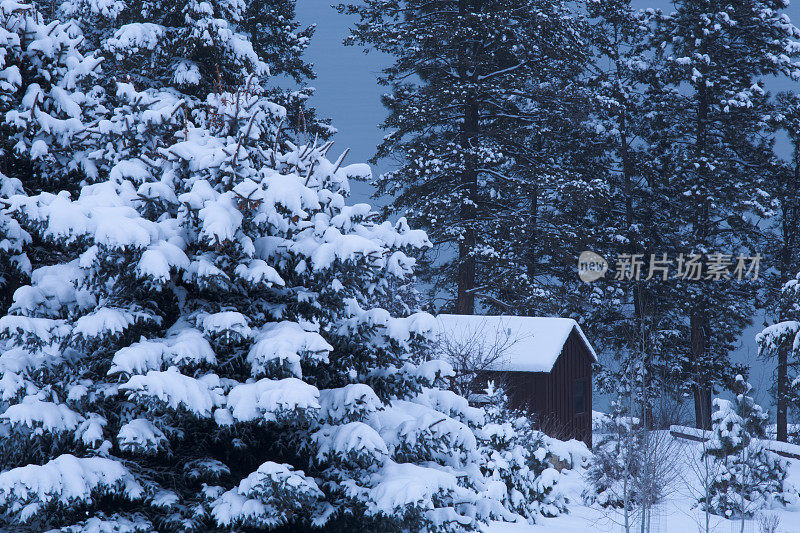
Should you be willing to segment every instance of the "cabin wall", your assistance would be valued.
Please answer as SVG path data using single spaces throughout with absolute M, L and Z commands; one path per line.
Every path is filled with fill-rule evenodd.
M 592 365 L 593 361 L 588 350 L 578 334 L 573 330 L 550 374 L 550 392 L 553 404 L 554 422 L 558 425 L 551 430 L 554 435 L 559 433 L 583 441 L 591 448 L 592 376 Z M 585 407 L 583 413 L 576 413 L 575 406 L 575 387 L 580 382 L 584 383 Z
M 550 379 L 548 373 L 516 372 L 503 371 L 505 372 L 486 372 L 486 378 L 480 381 L 485 382 L 492 380 L 496 383 L 504 385 L 508 395 L 509 407 L 536 413 L 550 412 L 553 408 L 549 397 Z
M 509 396 L 510 407 L 534 413 L 542 430 L 555 438 L 583 440 L 590 448 L 592 444 L 591 420 L 592 406 L 592 357 L 579 335 L 574 330 L 565 344 L 562 352 L 550 373 L 538 372 L 487 372 L 481 382 L 492 380 L 505 386 Z M 575 385 L 582 380 L 585 385 L 585 411 L 581 414 L 575 413 Z

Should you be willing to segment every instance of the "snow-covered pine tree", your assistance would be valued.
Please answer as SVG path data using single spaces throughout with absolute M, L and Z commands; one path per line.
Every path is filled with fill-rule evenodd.
M 581 495 L 587 504 L 596 504 L 602 507 L 632 509 L 637 496 L 634 479 L 640 466 L 640 461 L 636 460 L 636 450 L 638 446 L 637 431 L 622 398 L 610 403 L 610 412 L 602 422 L 600 430 L 602 436 L 594 447 L 594 453 L 586 475 L 588 484 Z
M 160 179 L 162 150 L 176 142 L 174 117 L 183 117 L 186 128 L 197 114 L 205 116 L 210 128 L 221 131 L 229 117 L 217 116 L 212 123 L 208 113 L 220 106 L 212 100 L 229 96 L 235 98 L 252 91 L 269 74 L 269 67 L 253 48 L 248 34 L 240 30 L 248 5 L 243 2 L 201 2 L 179 3 L 150 0 L 143 2 L 118 1 L 113 3 L 91 0 L 65 0 L 58 11 L 62 17 L 77 17 L 88 41 L 102 54 L 106 85 L 106 93 L 103 104 L 107 111 L 90 133 L 89 144 L 94 147 L 87 174 L 94 181 L 129 179 L 138 183 Z M 137 128 L 130 127 L 131 122 L 138 124 Z
M 652 253 L 658 260 L 664 247 L 659 228 L 668 223 L 659 205 L 667 199 L 653 194 L 651 182 L 659 178 L 652 168 L 647 138 L 653 126 L 649 109 L 650 61 L 652 54 L 647 48 L 652 30 L 643 14 L 633 9 L 629 0 L 592 0 L 586 3 L 590 32 L 590 42 L 594 55 L 586 85 L 589 91 L 585 117 L 566 150 L 580 178 L 567 181 L 553 193 L 555 209 L 543 209 L 541 218 L 551 229 L 547 247 L 563 251 L 561 257 L 554 256 L 539 268 L 559 283 L 574 300 L 564 302 L 562 313 L 576 314 L 584 319 L 584 327 L 592 332 L 598 348 L 614 358 L 614 363 L 606 364 L 596 383 L 614 395 L 627 394 L 635 387 L 639 409 L 650 411 L 653 397 L 673 388 L 658 386 L 672 378 L 668 358 L 675 335 L 684 320 L 671 304 L 672 281 L 663 279 L 661 270 L 648 270 Z M 591 250 L 608 259 L 611 271 L 602 282 L 586 284 L 579 281 L 572 267 L 577 256 L 584 250 Z M 615 260 L 638 256 L 643 266 L 639 272 L 623 272 Z M 648 428 L 653 418 L 646 412 L 636 412 Z
M 75 22 L 46 21 L 35 5 L 4 1 L 0 5 L 0 104 L 0 173 L 23 182 L 24 187 L 31 191 L 69 189 L 75 191 L 80 181 L 83 154 L 74 147 L 88 123 L 93 119 L 98 104 L 95 83 L 101 59 L 84 51 L 82 33 Z
M 249 0 L 231 3 L 218 1 L 179 3 L 151 0 L 140 2 L 122 0 L 111 3 L 95 0 L 65 0 L 60 4 L 59 16 L 78 19 L 88 39 L 104 58 L 104 69 L 112 98 L 107 105 L 112 108 L 116 105 L 113 98 L 115 80 L 133 84 L 138 89 L 172 87 L 192 106 L 204 104 L 205 97 L 212 91 L 234 92 L 242 82 L 244 71 L 258 75 L 257 82 L 263 84 L 271 101 L 288 109 L 280 132 L 296 141 L 306 142 L 318 135 L 326 139 L 336 131 L 327 122 L 316 117 L 316 111 L 306 103 L 314 92 L 306 83 L 315 77 L 312 66 L 303 60 L 303 54 L 310 42 L 314 27 L 301 29 L 294 19 L 295 0 Z M 279 84 L 288 80 L 299 88 L 283 88 Z
M 111 81 L 131 82 L 138 90 L 146 88 L 173 88 L 187 98 L 196 98 L 202 101 L 211 92 L 233 92 L 240 86 L 244 72 L 266 77 L 269 69 L 263 58 L 256 53 L 247 35 L 236 26 L 242 22 L 247 7 L 244 2 L 226 2 L 215 0 L 200 2 L 177 3 L 160 0 L 148 0 L 137 2 L 122 0 L 111 3 L 94 0 L 65 0 L 60 7 L 61 16 L 78 18 L 87 38 L 104 55 L 104 70 Z
M 2 444 L 8 449 L 0 478 L 0 498 L 5 524 L 22 524 L 29 529 L 115 527 L 125 530 L 205 530 L 238 527 L 273 528 L 286 524 L 370 531 L 387 527 L 456 530 L 492 517 L 510 519 L 517 516 L 503 506 L 506 487 L 482 476 L 477 438 L 461 417 L 479 427 L 482 415 L 452 394 L 432 387 L 449 371 L 442 362 L 413 363 L 411 345 L 432 326 L 429 314 L 394 316 L 370 303 L 386 292 L 390 279 L 409 275 L 414 262 L 406 253 L 429 245 L 423 232 L 379 221 L 366 204 L 346 205 L 348 177 L 366 177 L 368 167 L 326 160 L 328 145 L 276 149 L 275 140 L 284 110 L 262 99 L 256 83 L 235 94 L 211 95 L 206 113 L 154 112 L 129 116 L 129 127 L 138 131 L 157 119 L 173 127 L 174 144 L 160 148 L 159 176 L 135 180 L 122 175 L 84 188 L 74 201 L 65 194 L 11 197 L 13 214 L 27 230 L 46 240 L 62 261 L 33 271 L 32 284 L 17 290 L 11 314 L 0 319 L 7 345 L 0 358 L 3 410 Z M 132 102 L 165 101 L 167 96 L 122 85 L 119 96 Z
M 710 483 L 708 494 L 700 499 L 700 505 L 716 514 L 730 518 L 742 518 L 751 516 L 757 511 L 774 503 L 785 505 L 788 501 L 790 487 L 786 484 L 787 464 L 776 454 L 764 448 L 759 439 L 765 439 L 768 416 L 752 398 L 752 388 L 741 375 L 737 375 L 732 388 L 735 398 L 733 402 L 718 398 L 714 400 L 713 424 L 710 439 L 703 452 L 713 458 L 718 466 Z
M 75 191 L 81 180 L 84 156 L 76 139 L 82 135 L 97 106 L 94 84 L 100 60 L 82 51 L 82 35 L 74 22 L 46 22 L 35 5 L 3 0 L 0 4 L 0 208 L 9 196 L 30 191 L 69 189 Z M 11 302 L 11 295 L 30 272 L 32 263 L 37 264 L 45 251 L 40 246 L 26 251 L 25 245 L 30 243 L 30 236 L 10 217 L 0 213 L 0 312 L 5 312 Z
M 458 313 L 474 314 L 476 297 L 489 307 L 515 305 L 503 301 L 503 289 L 514 295 L 540 294 L 529 277 L 533 269 L 531 257 L 539 198 L 550 173 L 549 158 L 558 158 L 558 151 L 550 150 L 558 129 L 551 122 L 560 122 L 572 91 L 563 87 L 581 68 L 586 52 L 580 37 L 580 24 L 561 2 L 490 0 L 441 1 L 405 0 L 368 0 L 338 8 L 359 18 L 346 43 L 366 46 L 391 55 L 395 59 L 378 80 L 391 89 L 383 101 L 390 114 L 382 126 L 390 131 L 378 149 L 377 158 L 400 157 L 400 166 L 376 180 L 377 194 L 395 196 L 391 209 L 408 217 L 415 225 L 425 228 L 436 245 L 425 266 L 436 265 L 421 272 L 422 278 L 431 282 L 435 293 L 448 295 L 448 305 Z
M 797 41 L 800 31 L 786 18 L 786 0 L 750 0 L 731 3 L 712 0 L 676 1 L 674 14 L 653 13 L 655 28 L 651 92 L 654 123 L 658 125 L 648 139 L 660 179 L 651 183 L 655 195 L 670 200 L 663 203 L 667 222 L 659 231 L 672 248 L 660 250 L 673 256 L 699 254 L 709 261 L 714 253 L 730 276 L 739 253 L 753 257 L 759 250 L 759 233 L 755 220 L 767 213 L 769 200 L 762 182 L 767 175 L 772 143 L 765 117 L 770 113 L 763 79 L 769 76 L 800 76 Z M 755 289 L 742 282 L 713 283 L 714 274 L 704 272 L 702 280 L 680 279 L 676 288 L 684 295 L 680 307 L 688 309 L 689 332 L 679 353 L 686 383 L 694 392 L 696 425 L 707 429 L 710 423 L 712 390 L 734 377 L 728 355 L 751 314 L 750 300 L 742 295 Z M 674 225 L 676 219 L 687 223 Z
M 544 176 L 539 183 L 528 184 L 538 193 L 535 204 L 530 206 L 531 222 L 529 241 L 517 244 L 528 258 L 530 287 L 519 286 L 521 294 L 506 298 L 517 302 L 527 315 L 543 313 L 589 317 L 586 327 L 598 325 L 619 306 L 619 287 L 607 281 L 600 284 L 584 284 L 575 274 L 574 265 L 581 251 L 590 250 L 609 258 L 615 257 L 634 225 L 627 219 L 638 206 L 641 194 L 632 184 L 640 182 L 636 145 L 637 133 L 646 121 L 634 114 L 641 99 L 637 70 L 642 62 L 637 48 L 646 36 L 646 29 L 636 18 L 628 2 L 621 0 L 591 0 L 586 3 L 587 24 L 580 31 L 585 35 L 582 52 L 587 55 L 583 70 L 576 69 L 554 89 L 555 93 L 549 97 L 544 94 L 535 104 L 541 112 L 552 116 L 532 130 L 527 142 L 538 147 L 540 159 L 535 165 Z M 598 340 L 610 338 L 610 331 L 598 332 Z M 515 227 L 508 236 L 509 240 L 517 240 L 518 231 Z M 644 237 L 640 233 L 634 240 L 638 242 Z
M 110 112 L 87 131 L 92 181 L 74 200 L 67 193 L 12 196 L 7 214 L 52 250 L 51 263 L 33 270 L 31 284 L 16 291 L 11 314 L 0 320 L 5 344 L 1 357 L 3 442 L 16 452 L 5 456 L 0 475 L 0 501 L 7 521 L 38 531 L 47 527 L 191 530 L 322 525 L 354 531 L 390 527 L 461 529 L 489 518 L 514 519 L 505 485 L 480 471 L 483 457 L 472 429 L 484 423 L 480 413 L 452 394 L 432 388 L 447 372 L 446 364 L 413 362 L 414 344 L 430 326 L 431 316 L 404 312 L 399 317 L 373 304 L 390 301 L 388 291 L 405 284 L 414 262 L 406 253 L 428 246 L 424 233 L 381 221 L 365 204 L 346 206 L 347 179 L 368 177 L 369 168 L 325 159 L 330 145 L 295 145 L 278 139 L 287 111 L 265 99 L 263 85 L 242 60 L 243 72 L 232 71 L 188 93 L 168 79 L 142 89 L 147 61 L 109 93 Z M 169 52 L 172 39 L 141 39 L 172 32 L 148 22 L 122 25 L 104 44 L 120 52 L 112 68 L 122 69 L 143 46 L 155 57 Z M 233 41 L 245 59 L 252 58 L 245 35 L 229 35 L 211 59 Z M 227 80 L 237 80 L 236 90 L 216 92 Z M 249 67 L 262 72 L 263 63 L 254 60 Z
M 241 24 L 247 33 L 255 51 L 269 65 L 271 74 L 290 77 L 300 83 L 315 77 L 313 66 L 306 61 L 303 56 L 315 31 L 314 25 L 301 29 L 295 14 L 295 0 L 247 0 Z

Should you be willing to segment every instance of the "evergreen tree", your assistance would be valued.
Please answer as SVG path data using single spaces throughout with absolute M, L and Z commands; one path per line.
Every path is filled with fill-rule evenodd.
M 603 435 L 595 446 L 595 452 L 587 473 L 588 487 L 583 491 L 582 496 L 585 502 L 611 508 L 630 508 L 637 496 L 633 482 L 639 462 L 635 460 L 636 432 L 621 398 L 610 403 L 610 411 L 601 429 Z
M 299 83 L 316 78 L 312 65 L 305 61 L 303 55 L 315 31 L 315 25 L 300 29 L 300 24 L 295 19 L 295 0 L 248 0 L 242 19 L 242 23 L 258 56 L 267 62 L 272 76 L 287 76 Z
M 474 466 L 479 458 L 474 431 L 448 414 L 458 406 L 432 388 L 448 371 L 443 362 L 413 364 L 410 347 L 431 325 L 432 317 L 421 313 L 397 318 L 369 303 L 387 290 L 388 280 L 405 276 L 414 264 L 406 253 L 428 244 L 423 232 L 377 221 L 366 205 L 346 206 L 347 176 L 364 175 L 364 166 L 343 167 L 324 158 L 325 147 L 301 146 L 284 153 L 273 148 L 281 113 L 254 91 L 219 96 L 205 116 L 167 115 L 178 141 L 163 150 L 160 180 L 138 183 L 124 177 L 84 187 L 77 200 L 63 195 L 12 196 L 12 213 L 25 227 L 61 252 L 62 262 L 34 270 L 32 284 L 17 291 L 11 313 L 0 320 L 7 345 L 2 355 L 3 443 L 9 449 L 0 478 L 0 500 L 7 525 L 23 523 L 32 531 L 55 527 L 89 528 L 102 524 L 129 529 L 196 530 L 237 527 L 322 526 L 368 531 L 388 527 L 455 529 L 474 526 L 476 520 L 513 517 Z M 126 88 L 126 97 L 137 103 L 155 96 Z M 132 130 L 158 113 L 128 117 Z
M 482 459 L 481 466 L 489 479 L 501 483 L 505 506 L 526 517 L 542 515 L 551 517 L 567 512 L 567 501 L 558 486 L 559 477 L 554 465 L 556 461 L 561 462 L 563 468 L 574 469 L 584 466 L 591 452 L 581 443 L 576 442 L 570 451 L 578 453 L 564 453 L 565 446 L 559 450 L 553 443 L 557 442 L 535 428 L 527 413 L 509 409 L 507 396 L 502 388 L 497 388 L 490 382 L 486 390 L 485 422 L 476 434 Z
M 336 132 L 328 120 L 319 119 L 314 108 L 309 106 L 308 102 L 314 93 L 314 89 L 306 85 L 317 77 L 312 65 L 304 60 L 303 56 L 314 34 L 315 25 L 300 29 L 300 23 L 295 20 L 295 0 L 247 0 L 242 24 L 249 36 L 256 54 L 269 65 L 270 71 L 269 98 L 287 109 L 285 128 L 296 136 L 301 135 L 307 140 L 316 136 L 326 139 Z M 288 78 L 297 88 L 287 88 L 279 86 L 281 78 Z
M 638 114 L 633 119 L 639 99 L 636 65 L 641 63 L 638 47 L 645 33 L 627 2 L 598 0 L 586 2 L 588 22 L 582 29 L 586 35 L 584 45 L 586 60 L 555 88 L 553 93 L 536 99 L 535 103 L 541 113 L 552 115 L 549 121 L 542 121 L 529 133 L 528 142 L 539 147 L 540 157 L 535 166 L 544 177 L 529 184 L 538 191 L 531 230 L 536 237 L 517 243 L 531 263 L 528 271 L 532 286 L 520 288 L 519 294 L 509 297 L 529 314 L 551 314 L 577 316 L 587 320 L 587 327 L 595 327 L 614 307 L 609 303 L 620 299 L 619 288 L 606 282 L 591 285 L 581 282 L 576 275 L 574 266 L 580 253 L 589 250 L 609 258 L 615 255 L 630 229 L 636 227 L 632 220 L 625 220 L 627 200 L 636 205 L 636 193 L 631 186 L 637 179 L 636 151 Z M 515 227 L 507 237 L 513 241 L 518 231 Z M 558 102 L 558 109 L 550 101 Z
M 97 48 L 105 59 L 104 66 L 112 97 L 107 107 L 114 107 L 113 80 L 132 83 L 137 89 L 171 87 L 180 93 L 190 106 L 202 105 L 210 92 L 234 92 L 243 84 L 246 73 L 255 74 L 271 100 L 288 110 L 280 131 L 286 136 L 305 142 L 317 135 L 326 138 L 336 132 L 325 121 L 317 118 L 315 110 L 306 105 L 314 91 L 304 84 L 315 77 L 312 66 L 301 58 L 313 34 L 313 27 L 300 30 L 294 18 L 294 0 L 250 0 L 238 3 L 218 2 L 202 2 L 176 3 L 157 0 L 106 2 L 91 0 L 64 0 L 60 8 L 60 16 L 78 18 L 92 46 Z M 284 79 L 301 86 L 297 89 L 283 88 L 273 81 Z
M 714 0 L 694 1 L 675 1 L 676 11 L 669 15 L 653 13 L 655 27 L 652 93 L 654 119 L 658 127 L 648 139 L 652 147 L 654 166 L 661 178 L 653 183 L 654 193 L 663 198 L 670 226 L 663 226 L 664 240 L 673 244 L 666 252 L 676 257 L 698 254 L 707 263 L 718 263 L 717 277 L 731 277 L 739 255 L 754 256 L 759 250 L 758 216 L 767 215 L 769 202 L 763 178 L 767 175 L 772 143 L 766 119 L 769 109 L 763 78 L 782 75 L 797 77 L 800 73 L 795 42 L 800 33 L 785 17 L 785 0 L 750 0 L 733 3 Z M 684 375 L 694 394 L 697 427 L 709 428 L 712 390 L 733 377 L 727 356 L 753 311 L 751 303 L 754 287 L 728 280 L 715 283 L 715 273 L 705 270 L 699 279 L 680 279 L 676 285 L 683 297 L 679 307 L 687 309 L 689 332 L 680 351 Z
M 579 235 L 588 240 L 585 247 L 572 250 L 575 255 L 584 249 L 599 253 L 610 260 L 611 275 L 598 283 L 576 285 L 575 275 L 560 281 L 573 287 L 587 305 L 573 307 L 586 318 L 586 327 L 593 331 L 601 349 L 616 356 L 617 362 L 605 366 L 600 382 L 609 384 L 615 394 L 629 385 L 641 393 L 640 402 L 643 409 L 648 410 L 650 397 L 655 396 L 665 381 L 671 379 L 666 354 L 670 353 L 671 332 L 681 323 L 670 310 L 670 282 L 657 270 L 649 270 L 653 259 L 662 257 L 657 252 L 663 248 L 659 233 L 659 226 L 665 223 L 658 204 L 663 200 L 653 193 L 651 183 L 653 176 L 647 139 L 652 123 L 649 112 L 650 54 L 646 47 L 653 31 L 644 15 L 635 11 L 628 0 L 592 0 L 586 4 L 592 28 L 591 41 L 595 55 L 588 84 L 592 91 L 591 113 L 575 143 L 588 169 L 584 187 L 559 196 L 568 206 L 556 224 L 561 229 L 572 226 L 566 236 Z M 577 215 L 583 211 L 594 217 L 588 231 L 578 231 L 585 218 Z M 648 427 L 651 421 L 647 412 L 637 413 Z M 631 259 L 630 269 L 619 261 L 626 257 Z M 586 194 L 594 182 L 594 195 Z M 634 257 L 642 266 L 633 266 Z
M 195 98 L 201 101 L 212 92 L 235 91 L 248 73 L 264 77 L 270 71 L 263 58 L 259 57 L 246 35 L 237 29 L 237 25 L 242 21 L 246 8 L 245 4 L 216 1 L 177 3 L 158 0 L 122 1 L 110 4 L 93 0 L 66 0 L 60 8 L 63 15 L 80 19 L 82 28 L 92 45 L 101 50 L 105 58 L 104 70 L 111 79 L 133 83 L 136 88 L 173 88 L 188 99 Z
M 534 241 L 539 196 L 545 194 L 547 177 L 551 174 L 547 161 L 556 155 L 548 138 L 569 105 L 564 87 L 579 69 L 586 53 L 579 35 L 581 25 L 560 2 L 488 0 L 445 0 L 432 2 L 415 0 L 369 0 L 361 4 L 339 6 L 340 11 L 360 17 L 346 43 L 370 47 L 395 57 L 378 81 L 392 90 L 383 100 L 390 114 L 381 126 L 390 131 L 378 149 L 377 158 L 399 157 L 400 166 L 376 180 L 377 193 L 396 197 L 390 209 L 406 215 L 413 224 L 425 228 L 436 245 L 427 259 L 423 279 L 432 283 L 432 294 L 446 296 L 447 306 L 462 314 L 474 314 L 476 298 L 484 298 L 488 306 L 514 307 L 516 302 L 503 302 L 504 292 L 515 296 L 538 291 L 530 278 L 536 269 L 530 250 L 536 248 Z
M 539 200 L 535 278 L 540 293 L 525 291 L 518 298 L 529 297 L 523 307 L 526 313 L 575 316 L 592 335 L 597 349 L 609 355 L 596 383 L 614 395 L 627 385 L 644 394 L 637 407 L 643 410 L 636 413 L 647 427 L 652 427 L 652 402 L 666 390 L 680 395 L 684 392 L 673 356 L 682 334 L 684 319 L 677 303 L 682 295 L 671 278 L 664 276 L 663 252 L 671 250 L 669 231 L 674 223 L 666 204 L 672 200 L 655 189 L 661 175 L 653 160 L 649 137 L 660 127 L 654 120 L 653 81 L 653 54 L 649 48 L 654 29 L 646 14 L 634 10 L 628 0 L 587 0 L 587 44 L 592 54 L 584 73 L 576 73 L 571 86 L 583 94 L 572 110 L 573 122 L 563 121 L 552 152 L 561 154 L 548 167 L 556 174 L 547 193 Z M 575 261 L 583 251 L 592 251 L 608 259 L 611 272 L 595 283 L 583 283 L 575 274 Z M 536 301 L 544 294 L 548 306 Z
M 85 51 L 82 34 L 74 21 L 46 21 L 35 5 L 4 2 L 0 7 L 2 15 L 0 32 L 3 54 L 0 58 L 0 112 L 0 173 L 10 178 L 20 180 L 28 191 L 69 189 L 76 192 L 85 156 L 76 146 L 87 124 L 95 118 L 98 104 L 98 89 L 94 84 L 99 73 L 100 58 Z
M 94 128 L 88 144 L 105 152 L 101 158 L 95 151 L 89 178 L 123 177 L 141 180 L 151 173 L 159 151 L 175 141 L 168 128 L 162 128 L 166 112 L 188 117 L 205 112 L 212 94 L 238 96 L 256 89 L 274 104 L 284 108 L 277 143 L 311 143 L 315 137 L 327 138 L 335 132 L 305 104 L 312 93 L 310 88 L 284 89 L 268 80 L 287 78 L 300 85 L 314 77 L 313 68 L 301 58 L 313 33 L 313 27 L 302 30 L 294 19 L 294 0 L 256 0 L 241 3 L 211 2 L 176 4 L 159 0 L 108 3 L 91 0 L 64 0 L 59 11 L 61 17 L 77 16 L 89 41 L 103 57 L 106 84 L 105 113 L 100 127 Z M 172 96 L 157 104 L 151 95 L 145 96 L 146 102 L 129 99 L 124 91 L 141 91 L 147 88 L 168 89 Z M 145 113 L 139 131 L 129 128 L 126 123 L 130 113 Z M 154 117 L 149 107 L 157 105 L 162 116 Z M 126 142 L 118 142 L 118 137 L 126 138 Z
M 800 335 L 800 279 L 796 276 L 783 284 L 778 298 L 779 322 L 765 327 L 756 337 L 760 357 L 764 359 L 777 359 L 778 367 L 776 388 L 778 409 L 778 420 L 777 431 L 779 440 L 788 441 L 787 413 L 790 405 L 800 409 L 800 390 L 797 369 L 800 358 Z
M 738 374 L 731 389 L 736 396 L 733 403 L 719 398 L 715 399 L 711 439 L 703 452 L 715 460 L 720 467 L 711 481 L 709 495 L 702 498 L 699 503 L 716 514 L 731 518 L 742 518 L 752 516 L 756 511 L 773 503 L 786 504 L 789 488 L 786 484 L 787 464 L 772 452 L 765 449 L 758 439 L 766 439 L 766 424 L 769 416 L 752 399 L 752 387 Z

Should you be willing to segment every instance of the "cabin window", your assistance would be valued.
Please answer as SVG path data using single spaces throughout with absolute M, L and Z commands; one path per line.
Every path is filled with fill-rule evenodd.
M 574 411 L 576 415 L 585 413 L 587 408 L 587 393 L 586 395 L 587 384 L 586 380 L 582 379 L 580 380 L 576 380 L 574 386 Z

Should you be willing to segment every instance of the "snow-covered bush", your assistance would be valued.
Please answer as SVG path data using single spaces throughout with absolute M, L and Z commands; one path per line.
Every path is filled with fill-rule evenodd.
M 637 495 L 631 481 L 636 475 L 636 470 L 640 463 L 635 457 L 635 447 L 637 443 L 634 434 L 631 419 L 620 402 L 615 401 L 611 403 L 611 412 L 602 418 L 602 427 L 598 428 L 602 436 L 595 445 L 594 454 L 587 472 L 587 488 L 583 491 L 582 498 L 588 503 L 613 508 L 624 508 L 627 499 L 630 506 Z
M 787 481 L 787 462 L 762 446 L 759 440 L 766 438 L 766 424 L 768 416 L 751 396 L 752 387 L 739 375 L 734 383 L 733 391 L 736 396 L 733 402 L 718 398 L 714 400 L 711 438 L 703 452 L 713 458 L 716 464 L 713 479 L 709 480 L 708 495 L 700 499 L 701 506 L 713 513 L 727 517 L 749 517 L 758 511 L 776 504 L 784 506 L 792 495 L 792 490 Z
M 561 472 L 556 466 L 563 470 L 584 467 L 591 454 L 585 444 L 575 441 L 564 443 L 551 438 L 535 428 L 532 420 L 523 413 L 508 409 L 506 396 L 501 388 L 495 388 L 491 382 L 486 395 L 486 422 L 476 430 L 481 454 L 481 467 L 490 479 L 501 482 L 503 486 L 504 504 L 515 512 L 531 520 L 540 515 L 555 516 L 567 511 L 568 500 L 558 485 L 561 478 Z

